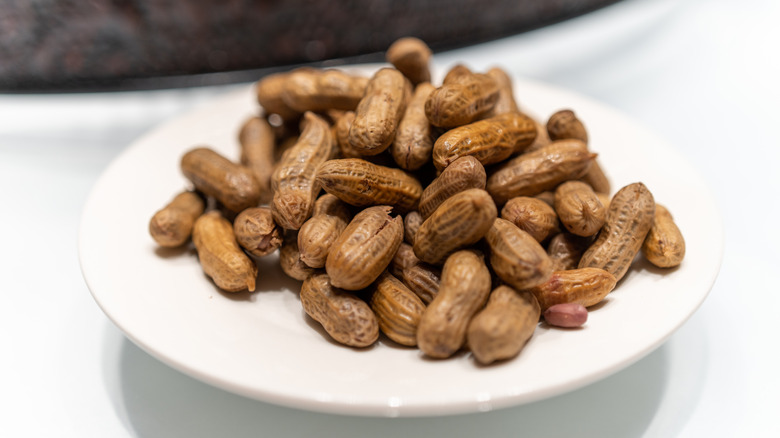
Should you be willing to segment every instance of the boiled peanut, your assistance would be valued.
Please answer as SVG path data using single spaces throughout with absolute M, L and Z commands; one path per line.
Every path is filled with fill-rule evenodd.
M 497 216 L 496 206 L 487 192 L 481 189 L 470 189 L 454 195 L 442 203 L 437 210 L 422 223 L 415 237 L 414 252 L 421 261 L 433 264 L 441 264 L 452 253 L 475 243 L 485 235 Z
M 424 112 L 424 106 L 428 96 L 436 88 L 428 82 L 424 82 L 417 85 L 398 126 L 396 134 L 390 149 L 391 154 L 396 164 L 400 167 L 407 170 L 417 170 L 430 160 L 433 147 L 433 141 L 430 124 Z
M 474 122 L 492 110 L 499 96 L 499 87 L 494 79 L 484 74 L 469 74 L 461 73 L 432 92 L 427 99 L 425 106 L 425 112 L 428 119 L 435 126 L 447 128 L 452 128 Z
M 431 80 L 429 65 L 432 53 L 430 49 L 422 40 L 412 37 L 405 37 L 397 40 L 389 47 L 386 53 L 386 60 L 407 77 L 414 85 Z
M 434 144 L 432 159 L 437 169 L 441 170 L 445 168 L 456 159 L 467 155 L 476 157 L 483 165 L 493 164 L 503 161 L 515 152 L 520 151 L 532 143 L 536 135 L 536 127 L 533 121 L 526 116 L 516 112 L 510 112 L 457 127 L 441 135 Z
M 397 70 L 392 68 L 382 68 L 370 79 L 365 92 L 355 112 L 356 114 L 351 126 L 349 136 L 349 142 L 353 149 L 364 155 L 376 155 L 386 150 L 395 137 L 397 127 L 403 116 L 407 103 L 411 97 L 411 86 L 407 79 Z
M 234 234 L 239 245 L 252 255 L 260 257 L 270 254 L 281 246 L 283 239 L 283 232 L 279 226 L 274 222 L 270 208 L 264 207 L 253 207 L 243 210 L 235 219 L 233 225 Z
M 555 210 L 561 222 L 569 232 L 581 236 L 593 236 L 600 230 L 606 219 L 606 210 L 592 188 L 584 182 L 575 180 L 565 182 L 558 186 L 555 191 L 554 204 Z
M 184 154 L 181 160 L 181 169 L 183 173 L 194 185 L 200 191 L 206 195 L 214 198 L 232 212 L 237 213 L 246 208 L 258 205 L 261 196 L 260 187 L 253 175 L 251 170 L 246 167 L 233 162 L 208 147 L 197 147 Z
M 149 223 L 149 232 L 157 244 L 163 247 L 177 247 L 187 243 L 190 239 L 195 220 L 202 214 L 205 208 L 205 202 L 199 194 L 191 191 L 184 191 L 175 196 L 167 205 L 154 214 Z
M 559 228 L 558 219 L 555 210 L 546 203 L 538 199 L 529 197 L 516 197 L 509 200 L 504 206 L 501 211 L 501 218 L 508 220 L 516 226 L 530 234 L 536 240 L 541 243 L 550 236 L 558 232 Z
M 362 156 L 359 151 L 354 149 L 349 142 L 349 130 L 350 130 L 355 117 L 354 111 L 349 111 L 344 113 L 341 117 L 337 118 L 334 128 L 334 135 L 338 146 L 341 153 L 341 157 L 346 158 L 359 158 Z
M 549 279 L 552 272 L 552 262 L 542 246 L 529 234 L 505 219 L 497 218 L 486 234 L 485 239 L 490 249 L 490 261 L 493 269 L 500 279 L 518 290 L 533 287 L 543 283 Z
M 491 288 L 490 273 L 484 262 L 482 255 L 470 250 L 464 250 L 453 253 L 444 264 L 439 292 L 426 309 L 418 326 L 417 335 L 418 347 L 427 355 L 434 358 L 448 358 L 465 344 L 467 327 L 472 317 L 485 303 Z
M 268 75 L 264 77 L 256 83 L 255 88 L 257 101 L 267 114 L 278 114 L 282 119 L 287 121 L 297 119 L 301 114 L 288 106 L 283 100 L 282 95 L 290 73 L 288 72 L 282 72 Z
M 301 303 L 305 312 L 322 326 L 329 335 L 336 341 L 342 344 L 354 347 L 368 347 L 378 339 L 379 333 L 379 327 L 377 319 L 367 303 L 353 294 L 334 287 L 327 274 L 313 274 L 305 279 L 301 287 L 300 294 Z
M 243 252 L 236 241 L 231 223 L 217 211 L 213 210 L 202 215 L 195 221 L 192 238 L 196 249 L 201 266 L 205 274 L 210 277 L 219 288 L 227 292 L 236 292 L 244 290 L 254 291 L 257 274 L 257 268 L 253 261 Z
M 315 202 L 314 211 L 311 218 L 306 221 L 301 227 L 298 234 L 298 245 L 301 261 L 313 268 L 323 268 L 330 249 L 351 219 L 351 214 L 347 205 L 333 195 L 325 194 Z
M 588 143 L 588 135 L 584 125 L 577 117 L 573 111 L 569 110 L 560 110 L 551 115 L 547 122 L 546 129 L 550 138 L 552 141 L 566 139 L 576 139 L 581 141 L 586 144 Z
M 403 240 L 403 224 L 400 216 L 391 217 L 389 212 L 393 209 L 389 206 L 376 206 L 367 208 L 355 215 L 352 220 L 332 246 L 327 258 L 325 268 L 334 286 L 349 290 L 363 289 L 372 283 L 389 265 Z
M 392 260 L 388 268 L 389 272 L 393 274 L 397 278 L 402 278 L 404 270 L 413 266 L 421 262 L 414 253 L 412 246 L 406 242 L 402 242 Z
M 274 168 L 275 140 L 273 129 L 265 119 L 258 117 L 251 117 L 242 125 L 238 136 L 241 149 L 241 163 L 251 170 L 259 186 L 260 196 L 259 203 L 269 203 L 272 197 L 271 176 Z
M 553 271 L 569 270 L 577 268 L 581 257 L 584 252 L 592 242 L 592 239 L 579 236 L 566 232 L 561 232 L 550 239 L 547 248 L 547 252 L 553 263 Z
M 443 170 L 441 174 L 430 183 L 424 190 L 420 198 L 418 210 L 423 218 L 426 219 L 447 199 L 457 193 L 473 188 L 484 189 L 486 181 L 486 174 L 484 166 L 475 158 L 471 156 L 465 156 L 457 159 Z
M 553 305 L 565 303 L 576 303 L 588 307 L 598 304 L 614 289 L 617 281 L 615 277 L 608 272 L 598 268 L 579 268 L 574 270 L 554 271 L 546 282 L 535 287 L 527 289 L 537 298 L 543 312 Z
M 317 195 L 320 191 L 320 187 L 316 180 L 316 170 L 319 165 L 332 157 L 335 152 L 335 147 L 332 135 L 326 122 L 320 117 L 308 111 L 304 116 L 304 128 L 297 142 L 283 154 L 274 171 L 271 179 L 274 192 L 272 204 L 272 209 L 276 223 L 286 229 L 298 230 L 311 215 Z
M 374 205 L 391 205 L 395 207 L 401 212 L 406 212 L 416 208 L 422 193 L 422 188 L 420 184 L 414 177 L 399 169 L 377 165 L 362 159 L 351 158 L 329 160 L 318 167 L 316 174 L 317 183 L 327 192 L 334 195 L 348 204 L 360 207 Z
M 416 331 L 425 308 L 422 301 L 399 280 L 389 273 L 385 272 L 376 281 L 372 287 L 373 291 L 370 300 L 370 306 L 376 316 L 380 331 L 397 343 L 408 346 L 417 346 Z
M 612 198 L 605 223 L 596 240 L 584 253 L 579 263 L 580 268 L 591 267 L 603 269 L 615 276 L 618 281 L 624 276 L 641 247 L 654 221 L 655 203 L 652 194 L 642 182 L 636 182 L 628 185 L 620 189 Z
M 486 72 L 486 74 L 495 80 L 499 88 L 499 97 L 492 110 L 491 114 L 492 116 L 513 112 L 519 112 L 518 106 L 515 100 L 511 79 L 507 73 L 501 67 L 493 67 Z
M 474 74 L 469 68 L 462 64 L 456 64 L 449 70 L 443 79 L 442 84 L 451 84 L 456 83 L 462 79 L 466 79 L 470 76 Z
M 315 269 L 308 266 L 301 259 L 301 254 L 298 245 L 297 231 L 286 229 L 282 245 L 279 251 L 279 260 L 281 268 L 286 275 L 296 280 L 303 281 L 311 275 L 315 273 Z
M 546 309 L 544 313 L 544 320 L 550 325 L 559 327 L 570 328 L 580 327 L 587 322 L 588 312 L 586 307 L 578 303 L 563 303 L 559 304 L 553 305 Z
M 368 82 L 367 78 L 352 75 L 342 71 L 333 69 L 324 70 L 309 68 L 300 68 L 289 73 L 282 87 L 281 98 L 288 107 L 300 113 L 308 111 L 318 112 L 330 109 L 354 110 L 363 96 Z
M 426 304 L 430 304 L 438 293 L 440 285 L 441 273 L 441 268 L 421 262 L 417 263 L 402 270 L 402 279 L 404 283 L 411 290 Z
M 657 203 L 653 223 L 642 245 L 642 250 L 644 257 L 654 265 L 663 268 L 670 268 L 680 265 L 685 255 L 685 241 L 680 231 L 668 209 Z
M 404 216 L 404 241 L 412 245 L 413 245 L 416 234 L 423 221 L 421 215 L 416 211 L 411 211 Z
M 504 163 L 488 178 L 486 188 L 499 206 L 510 199 L 517 196 L 532 196 L 555 187 L 562 182 L 580 177 L 586 172 L 596 155 L 589 152 L 585 144 L 578 140 L 559 140 L 535 151 L 522 154 Z
M 541 312 L 540 307 L 536 299 L 530 292 L 524 291 L 519 292 L 507 286 L 500 286 L 492 291 L 485 307 L 476 314 L 469 324 L 467 334 L 467 343 L 476 360 L 482 364 L 487 364 L 517 356 L 527 342 L 532 336 L 537 326 Z

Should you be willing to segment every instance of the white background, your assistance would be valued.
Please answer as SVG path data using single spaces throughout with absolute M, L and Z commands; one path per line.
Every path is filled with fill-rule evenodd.
M 82 207 L 99 174 L 137 136 L 174 116 L 203 105 L 233 86 L 168 91 L 78 95 L 0 95 L 0 311 L 0 437 L 224 437 L 463 436 L 691 437 L 780 436 L 776 413 L 780 404 L 778 329 L 777 234 L 780 146 L 778 126 L 780 94 L 780 2 L 769 0 L 730 1 L 722 0 L 626 0 L 616 5 L 564 23 L 492 43 L 435 55 L 440 69 L 465 59 L 475 70 L 499 64 L 515 74 L 569 88 L 613 106 L 661 135 L 684 154 L 709 184 L 719 204 L 725 229 L 725 252 L 721 273 L 710 295 L 698 312 L 658 350 L 621 372 L 580 390 L 536 403 L 486 413 L 438 418 L 387 419 L 334 416 L 283 408 L 235 396 L 182 375 L 139 350 L 116 329 L 95 304 L 80 274 L 77 250 L 77 231 Z

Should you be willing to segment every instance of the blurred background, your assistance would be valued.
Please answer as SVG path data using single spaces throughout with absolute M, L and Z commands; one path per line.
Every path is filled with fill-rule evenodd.
M 428 0 L 416 1 L 372 0 L 324 1 L 302 0 L 212 0 L 200 1 L 130 0 L 55 1 L 47 0 L 2 0 L 0 12 L 0 92 L 41 92 L 131 89 L 214 84 L 252 80 L 263 74 L 296 65 L 326 61 L 330 64 L 383 61 L 383 51 L 396 39 L 406 36 L 418 36 L 437 52 L 475 44 L 531 30 L 578 16 L 613 3 L 618 0 Z
M 780 3 L 776 0 L 578 0 L 390 1 L 141 1 L 0 0 L 0 221 L 0 342 L 6 354 L 0 365 L 0 437 L 228 437 L 460 436 L 695 437 L 780 436 L 776 413 L 780 398 L 776 273 L 780 235 L 772 228 L 779 213 L 780 132 L 776 129 L 780 96 Z M 384 419 L 329 416 L 255 402 L 211 387 L 173 370 L 136 347 L 106 317 L 94 302 L 80 273 L 77 246 L 82 207 L 102 172 L 134 141 L 154 127 L 188 111 L 205 108 L 217 97 L 247 85 L 269 71 L 307 63 L 329 65 L 380 60 L 390 40 L 409 34 L 423 37 L 435 49 L 433 64 L 438 71 L 465 59 L 474 70 L 500 64 L 514 76 L 539 80 L 596 99 L 636 120 L 668 141 L 702 174 L 722 210 L 726 245 L 721 273 L 709 297 L 695 315 L 655 352 L 626 369 L 578 391 L 528 405 L 486 413 L 440 418 Z

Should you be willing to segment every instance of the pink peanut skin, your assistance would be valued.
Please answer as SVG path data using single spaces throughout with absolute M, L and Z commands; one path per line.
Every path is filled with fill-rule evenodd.
M 576 303 L 564 303 L 551 306 L 543 313 L 545 321 L 550 325 L 559 327 L 570 328 L 580 327 L 585 324 L 588 318 L 588 311 L 583 305 Z

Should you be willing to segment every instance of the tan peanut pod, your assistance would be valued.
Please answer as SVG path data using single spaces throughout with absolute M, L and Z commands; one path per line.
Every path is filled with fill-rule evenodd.
M 194 184 L 195 188 L 206 195 L 214 198 L 232 212 L 237 213 L 246 208 L 258 205 L 261 195 L 259 184 L 254 177 L 252 171 L 246 167 L 231 161 L 210 148 L 204 147 L 197 147 L 184 154 L 181 160 L 181 169 L 184 175 Z
M 567 139 L 577 139 L 588 145 L 588 135 L 583 123 L 577 117 L 573 111 L 567 109 L 558 111 L 551 115 L 547 122 L 546 129 L 551 140 L 553 141 Z
M 427 99 L 425 106 L 425 112 L 428 119 L 435 127 L 452 128 L 470 123 L 478 120 L 491 111 L 499 97 L 499 87 L 495 80 L 484 74 L 465 74 L 461 73 L 432 92 Z
M 655 205 L 653 195 L 643 183 L 637 182 L 628 185 L 620 189 L 612 198 L 605 223 L 596 240 L 584 253 L 579 263 L 580 268 L 590 267 L 601 268 L 614 275 L 618 282 L 628 270 L 633 260 L 638 253 L 654 221 Z
M 349 136 L 349 142 L 354 150 L 358 151 L 363 155 L 376 155 L 386 150 L 392 142 L 396 134 L 396 129 L 404 114 L 407 103 L 411 97 L 411 86 L 408 80 L 397 70 L 393 68 L 382 68 L 370 79 L 364 95 L 355 111 L 356 114 L 351 126 Z
M 349 130 L 350 130 L 355 117 L 354 111 L 346 111 L 341 117 L 337 118 L 334 127 L 334 133 L 342 158 L 359 158 L 363 156 L 358 151 L 353 148 L 349 142 Z
M 606 219 L 606 210 L 596 194 L 590 186 L 582 181 L 573 180 L 562 183 L 555 189 L 554 207 L 560 221 L 568 231 L 576 235 L 586 237 L 595 235 L 602 227 Z
M 402 279 L 404 270 L 413 266 L 421 262 L 414 253 L 412 246 L 406 242 L 402 242 L 388 267 L 388 271 L 397 278 Z
M 284 101 L 282 97 L 282 93 L 289 76 L 289 72 L 284 72 L 267 75 L 255 83 L 255 87 L 256 97 L 257 101 L 264 110 L 266 114 L 277 114 L 284 120 L 288 121 L 297 119 L 301 114 L 288 106 Z
M 554 209 L 542 200 L 530 197 L 517 197 L 509 200 L 504 206 L 501 211 L 501 218 L 505 219 L 511 222 L 519 228 L 527 232 L 536 240 L 541 243 L 549 237 L 559 231 L 558 218 Z
M 281 96 L 285 104 L 290 108 L 301 113 L 308 111 L 319 112 L 331 109 L 348 110 L 354 110 L 363 96 L 368 82 L 367 78 L 353 75 L 334 69 L 299 68 L 288 73 L 287 79 L 283 85 Z
M 317 271 L 305 264 L 301 259 L 298 244 L 297 231 L 290 230 L 286 230 L 283 241 L 279 251 L 279 262 L 283 272 L 288 276 L 296 280 L 302 281 Z
M 596 196 L 597 196 L 604 207 L 604 208 L 608 210 L 611 202 L 611 197 L 608 193 L 602 192 L 596 192 Z
M 451 253 L 477 242 L 485 235 L 497 216 L 497 208 L 488 193 L 481 189 L 470 189 L 454 195 L 442 203 L 437 210 L 422 223 L 415 237 L 414 252 L 420 260 L 432 264 L 442 264 Z
M 323 268 L 330 250 L 351 219 L 351 214 L 347 205 L 333 195 L 325 194 L 315 202 L 314 211 L 311 218 L 306 221 L 300 229 L 298 235 L 298 245 L 301 260 L 308 266 L 315 268 Z
M 322 325 L 326 332 L 336 341 L 342 344 L 353 347 L 366 347 L 372 345 L 379 337 L 379 327 L 377 319 L 367 303 L 360 298 L 349 292 L 341 290 L 333 286 L 327 274 L 320 273 L 312 275 L 305 279 L 301 287 L 300 294 L 301 303 L 304 310 L 309 316 Z
M 470 250 L 462 250 L 452 254 L 444 264 L 440 287 L 437 295 L 425 310 L 418 326 L 417 335 L 418 346 L 422 352 L 433 358 L 446 358 L 451 356 L 465 344 L 467 327 L 472 317 L 486 302 L 490 292 L 491 282 L 490 273 L 481 254 Z
M 516 151 L 520 151 L 532 143 L 536 135 L 536 128 L 533 120 L 517 112 L 503 114 L 457 127 L 446 132 L 437 139 L 433 147 L 432 160 L 437 169 L 441 170 L 457 159 L 464 156 L 474 156 L 484 165 L 494 164 L 503 161 Z
M 654 265 L 661 268 L 668 268 L 675 267 L 681 264 L 685 254 L 685 242 L 681 232 L 667 208 L 657 203 L 653 223 L 643 243 L 642 250 L 644 257 Z
M 412 37 L 405 37 L 397 40 L 391 44 L 386 53 L 386 60 L 402 73 L 415 85 L 431 80 L 429 65 L 432 54 L 431 50 L 422 40 Z
M 425 115 L 424 106 L 428 96 L 436 88 L 428 82 L 423 82 L 416 87 L 397 129 L 396 134 L 390 149 L 391 155 L 399 167 L 408 170 L 417 170 L 430 160 L 433 147 L 433 141 L 430 123 Z
M 422 224 L 423 220 L 419 212 L 415 211 L 411 211 L 404 216 L 404 241 L 413 246 L 415 237 L 419 228 Z
M 402 212 L 413 210 L 417 207 L 422 191 L 421 185 L 414 177 L 400 169 L 377 165 L 362 159 L 352 158 L 330 160 L 324 163 L 317 169 L 316 176 L 317 182 L 326 192 L 334 195 L 348 204 L 361 207 L 373 205 L 392 205 Z
M 403 239 L 403 224 L 400 216 L 390 217 L 391 206 L 373 206 L 365 209 L 357 214 L 341 234 L 331 248 L 327 258 L 325 268 L 334 286 L 349 290 L 358 290 L 367 287 L 385 270 L 393 259 Z
M 392 340 L 402 345 L 413 346 L 417 345 L 416 333 L 419 322 L 425 309 L 425 304 L 399 280 L 389 273 L 384 272 L 372 286 L 373 291 L 370 300 L 370 306 L 377 319 L 380 331 Z
M 502 285 L 492 291 L 485 307 L 474 316 L 469 324 L 467 334 L 467 345 L 478 362 L 485 365 L 500 360 L 508 359 L 517 356 L 532 336 L 538 324 L 541 313 L 540 305 L 532 293 L 525 291 L 516 291 L 508 286 Z
M 537 299 L 543 312 L 553 305 L 567 303 L 574 303 L 589 307 L 599 303 L 614 289 L 617 281 L 613 275 L 599 268 L 579 268 L 574 270 L 554 271 L 546 283 L 528 289 Z
M 262 257 L 272 253 L 278 249 L 281 245 L 283 240 L 283 230 L 274 222 L 270 208 L 266 207 L 253 207 L 244 210 L 236 217 L 233 223 L 233 228 L 236 239 L 240 246 L 253 255 L 258 257 Z
M 497 101 L 492 110 L 491 115 L 494 116 L 512 112 L 519 112 L 519 108 L 515 100 L 514 93 L 512 85 L 512 81 L 508 74 L 501 67 L 493 67 L 486 72 L 486 74 L 495 80 L 499 88 L 499 96 Z
M 469 76 L 474 74 L 469 68 L 462 64 L 456 64 L 449 70 L 443 79 L 442 84 L 449 84 L 456 83 L 463 78 L 468 78 Z
M 558 271 L 576 269 L 578 266 L 580 258 L 592 241 L 592 239 L 579 236 L 566 232 L 561 232 L 551 238 L 547 246 L 547 253 L 553 264 L 553 271 Z
M 272 203 L 272 209 L 276 223 L 286 229 L 298 230 L 311 215 L 316 197 L 320 190 L 319 184 L 316 180 L 316 170 L 318 166 L 331 158 L 335 150 L 333 137 L 327 124 L 323 119 L 311 112 L 304 113 L 303 130 L 297 142 L 285 152 L 277 164 L 271 179 L 274 192 Z
M 534 122 L 537 128 L 537 135 L 533 143 L 524 149 L 522 152 L 526 153 L 534 151 L 539 149 L 548 145 L 552 142 L 547 132 L 546 126 L 534 118 Z
M 426 305 L 431 303 L 437 294 L 440 286 L 441 276 L 441 269 L 435 266 L 420 262 L 403 270 L 402 275 L 402 279 L 405 285 L 421 299 Z
M 457 193 L 473 188 L 484 189 L 486 182 L 486 174 L 484 166 L 475 158 L 471 156 L 465 156 L 456 160 L 444 169 L 441 174 L 437 177 L 424 189 L 419 202 L 418 210 L 423 218 L 426 219 L 447 199 Z
M 611 184 L 603 169 L 599 164 L 599 159 L 594 159 L 588 170 L 583 177 L 579 179 L 591 186 L 596 193 L 602 193 L 606 194 L 611 193 Z
M 192 238 L 197 251 L 200 264 L 205 274 L 210 277 L 219 288 L 227 292 L 236 292 L 245 290 L 254 291 L 258 272 L 255 264 L 241 249 L 236 241 L 231 223 L 217 211 L 213 210 L 202 215 L 195 221 Z
M 241 163 L 251 170 L 259 185 L 260 195 L 260 203 L 269 203 L 272 197 L 271 178 L 275 161 L 275 137 L 273 129 L 265 119 L 258 117 L 251 117 L 245 121 L 241 128 L 238 136 L 241 149 Z
M 168 204 L 154 214 L 149 223 L 149 233 L 158 245 L 169 248 L 177 247 L 186 244 L 190 239 L 194 223 L 205 210 L 205 203 L 203 198 L 197 193 L 190 191 L 184 191 L 175 196 Z
M 519 290 L 536 286 L 548 280 L 552 272 L 552 262 L 543 247 L 529 234 L 505 219 L 497 218 L 487 233 L 485 239 L 490 249 L 490 263 L 497 276 L 507 284 Z
M 553 189 L 562 182 L 581 177 L 588 169 L 596 154 L 589 152 L 585 144 L 578 140 L 559 140 L 535 151 L 522 154 L 502 164 L 487 179 L 486 189 L 491 194 L 498 205 L 502 205 L 511 198 L 519 196 L 533 196 L 544 191 Z

